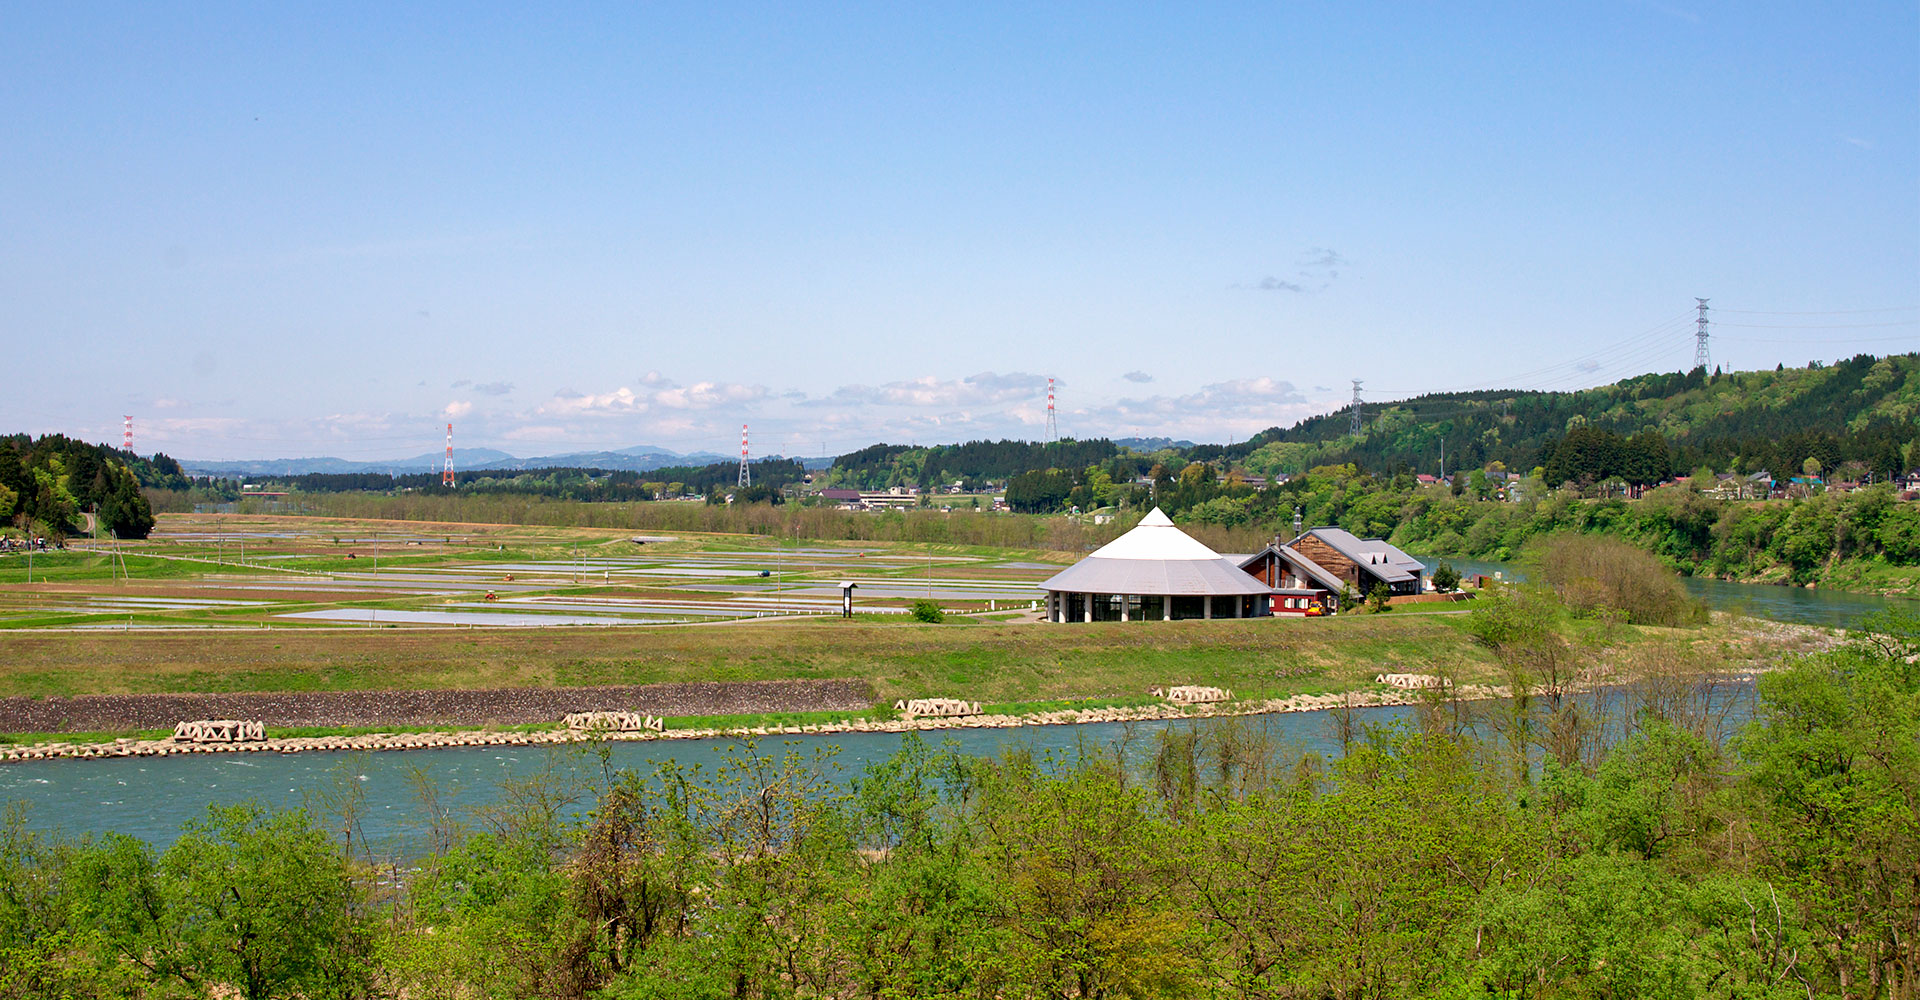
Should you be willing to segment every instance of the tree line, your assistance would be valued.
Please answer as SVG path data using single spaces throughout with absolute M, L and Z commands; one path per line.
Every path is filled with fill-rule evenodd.
M 1431 394 L 1386 404 L 1363 406 L 1364 426 L 1358 437 L 1349 432 L 1349 410 L 1313 417 L 1286 429 L 1272 428 L 1222 452 L 1257 472 L 1300 473 L 1313 466 L 1351 464 L 1388 476 L 1403 470 L 1438 473 L 1443 449 L 1448 470 L 1481 467 L 1496 461 L 1523 472 L 1546 464 L 1550 444 L 1585 428 L 1636 441 L 1644 454 L 1624 457 L 1626 478 L 1650 481 L 1705 465 L 1721 471 L 1770 471 L 1782 479 L 1799 474 L 1810 457 L 1830 471 L 1850 462 L 1881 474 L 1919 467 L 1920 353 L 1880 357 L 1861 355 L 1829 365 L 1818 362 L 1774 371 L 1655 373 L 1576 392 L 1482 392 Z M 1645 434 L 1657 434 L 1668 448 L 1663 460 Z
M 589 502 L 631 502 L 732 492 L 737 483 L 738 463 L 720 462 L 700 466 L 666 467 L 645 472 L 591 468 L 557 467 L 528 470 L 457 470 L 453 488 L 444 487 L 441 473 L 317 473 L 252 477 L 245 485 L 308 494 L 364 492 L 445 492 L 476 496 L 511 495 Z M 750 464 L 754 485 L 776 492 L 799 481 L 807 474 L 799 462 L 789 459 L 764 459 Z M 171 488 L 178 492 L 195 492 L 198 502 L 233 502 L 247 494 L 240 479 L 209 478 Z
M 141 488 L 141 471 L 158 481 L 180 474 L 179 466 L 163 454 L 146 461 L 128 453 L 55 434 L 37 438 L 16 434 L 0 437 L 0 520 L 9 521 L 25 534 L 59 539 L 84 532 L 84 514 L 92 513 L 100 530 L 121 538 L 146 538 L 155 524 L 150 503 Z
M 1175 726 L 1053 755 L 1018 748 L 980 759 L 908 735 L 898 753 L 843 777 L 835 751 L 739 743 L 716 768 L 617 769 L 592 748 L 503 786 L 497 804 L 462 817 L 422 778 L 423 857 L 378 864 L 356 832 L 369 806 L 350 771 L 296 812 L 216 805 L 164 851 L 120 834 L 74 841 L 32 833 L 16 811 L 0 824 L 0 996 L 474 997 L 489 998 L 1079 997 L 1410 998 L 1414 997 L 1883 998 L 1911 996 L 1919 984 L 1920 828 L 1920 623 L 1891 619 L 1846 647 L 1793 660 L 1745 693 L 1718 687 L 1666 650 L 1600 693 L 1567 682 L 1525 627 L 1551 606 L 1502 609 L 1495 600 L 1468 626 L 1499 651 L 1519 698 L 1476 704 L 1435 691 L 1406 722 L 1370 726 L 1337 709 L 1322 719 L 1337 753 L 1303 753 L 1246 720 Z M 1549 601 L 1548 594 L 1514 592 L 1502 601 Z

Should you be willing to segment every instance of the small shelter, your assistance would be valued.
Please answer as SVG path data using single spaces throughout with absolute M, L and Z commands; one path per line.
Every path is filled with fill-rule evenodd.
M 1222 556 L 1180 530 L 1157 506 L 1133 529 L 1040 585 L 1045 592 L 1048 622 L 1158 620 L 1263 617 L 1271 613 L 1270 587 L 1240 568 L 1238 560 Z

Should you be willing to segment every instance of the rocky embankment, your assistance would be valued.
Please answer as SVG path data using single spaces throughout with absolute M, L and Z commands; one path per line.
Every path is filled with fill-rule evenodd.
M 224 753 L 330 751 L 379 751 L 453 747 L 562 745 L 596 739 L 635 741 L 854 732 L 895 732 L 1101 723 L 1328 710 L 1344 706 L 1359 707 L 1412 704 L 1424 697 L 1419 692 L 1390 690 L 1317 695 L 1185 707 L 1171 704 L 1041 712 L 1019 715 L 980 715 L 877 720 L 854 718 L 840 722 L 782 727 L 671 729 L 664 732 L 625 732 L 590 734 L 562 729 L 527 731 L 482 730 L 268 739 L 241 743 L 191 743 L 174 741 L 121 739 L 108 743 L 49 742 L 17 747 L 0 747 L 0 762 L 76 757 L 89 758 Z M 1503 688 L 1463 687 L 1462 698 L 1480 699 L 1504 696 Z

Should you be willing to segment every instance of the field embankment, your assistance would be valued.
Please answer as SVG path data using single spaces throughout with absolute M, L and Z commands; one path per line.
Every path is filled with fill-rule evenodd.
M 662 716 L 704 716 L 785 713 L 799 711 L 862 711 L 874 702 L 869 684 L 858 680 L 768 680 L 752 682 L 689 682 L 617 687 L 377 691 L 330 691 L 124 694 L 45 698 L 0 697 L 0 732 L 88 732 L 169 729 L 179 720 L 236 718 L 262 721 L 270 727 L 386 727 L 405 728 L 526 725 L 553 722 L 571 712 L 615 708 Z
M 882 625 L 839 621 L 763 627 L 709 626 L 659 630 L 557 629 L 494 632 L 345 630 L 226 633 L 216 636 L 169 633 L 5 633 L 0 642 L 0 729 L 17 733 L 163 727 L 184 716 L 267 717 L 287 725 L 473 725 L 548 721 L 580 708 L 591 688 L 648 691 L 648 696 L 620 704 L 665 715 L 832 711 L 906 697 L 943 695 L 1001 704 L 1143 697 L 1152 686 L 1198 682 L 1232 688 L 1241 698 L 1275 698 L 1367 688 L 1381 672 L 1445 672 L 1465 683 L 1502 683 L 1506 676 L 1491 652 L 1461 629 L 1459 615 L 1397 613 L 1308 621 L 1184 622 L 1074 625 Z M 1566 625 L 1595 658 L 1624 662 L 1696 647 L 1751 662 L 1805 638 L 1758 630 L 1747 620 L 1724 620 L 1698 630 Z

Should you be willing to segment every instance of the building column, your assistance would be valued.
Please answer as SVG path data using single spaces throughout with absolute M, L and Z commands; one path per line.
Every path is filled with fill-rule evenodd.
M 1120 610 L 1120 619 L 1123 623 L 1130 621 L 1129 609 L 1128 605 L 1129 595 L 1121 595 Z
M 1090 624 L 1093 620 L 1093 594 L 1088 593 L 1083 595 L 1083 621 Z
M 1162 596 L 1163 621 L 1172 621 L 1171 612 L 1172 594 Z
M 1245 598 L 1237 596 L 1233 598 L 1233 612 L 1232 617 L 1237 619 L 1243 617 L 1244 604 Z
M 1205 595 L 1203 598 L 1203 618 L 1209 620 L 1213 618 L 1213 610 L 1212 595 Z

